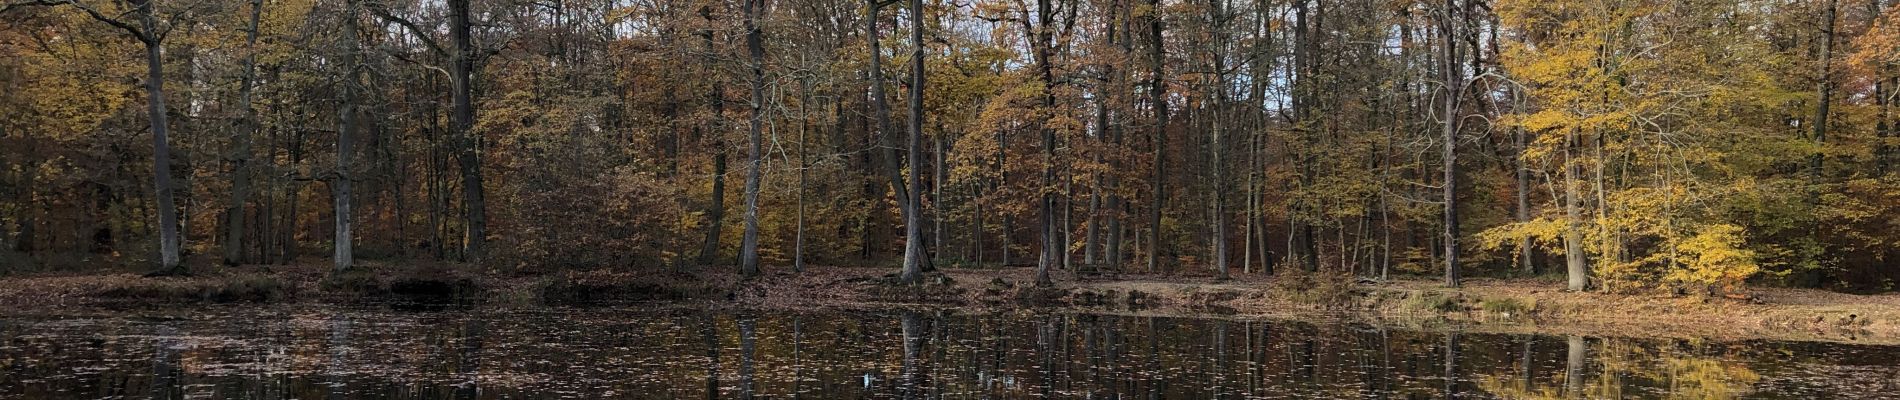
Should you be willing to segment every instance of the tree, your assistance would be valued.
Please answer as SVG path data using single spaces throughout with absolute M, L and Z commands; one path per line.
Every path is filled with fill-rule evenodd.
M 188 275 L 190 271 L 180 261 L 180 240 L 178 211 L 174 203 L 170 144 L 168 140 L 168 110 L 165 104 L 163 44 L 172 27 L 160 22 L 154 0 L 134 0 L 122 3 L 133 8 L 118 15 L 132 14 L 138 21 L 136 26 L 117 17 L 107 15 L 93 5 L 75 0 L 36 0 L 32 2 L 8 4 L 0 9 L 0 15 L 15 7 L 34 6 L 68 6 L 79 9 L 93 19 L 120 29 L 143 45 L 146 55 L 146 75 L 144 84 L 148 103 L 148 119 L 153 139 L 154 177 L 155 198 L 159 222 L 159 267 L 146 276 Z
M 1148 50 L 1149 71 L 1148 88 L 1149 101 L 1154 113 L 1152 173 L 1151 182 L 1152 188 L 1150 214 L 1150 232 L 1147 251 L 1147 271 L 1156 272 L 1159 266 L 1160 248 L 1163 232 L 1162 217 L 1166 204 L 1166 149 L 1169 112 L 1165 74 L 1165 52 L 1161 0 L 1148 0 L 1147 11 L 1149 45 Z
M 904 195 L 905 222 L 906 242 L 902 269 L 899 281 L 905 283 L 917 283 L 921 281 L 924 267 L 929 257 L 924 247 L 922 208 L 922 149 L 924 116 L 925 66 L 925 51 L 923 15 L 925 11 L 921 0 L 909 0 L 909 13 L 912 27 L 911 40 L 913 46 L 909 94 L 908 157 L 910 172 L 906 190 L 898 191 Z
M 1443 184 L 1445 261 L 1445 285 L 1455 287 L 1459 285 L 1460 275 L 1458 239 L 1459 220 L 1457 210 L 1457 163 L 1456 146 L 1458 138 L 1458 121 L 1464 116 L 1458 115 L 1459 100 L 1463 95 L 1464 82 L 1461 76 L 1461 66 L 1457 51 L 1457 31 L 1453 22 L 1454 15 L 1459 9 L 1456 0 L 1446 0 L 1443 8 L 1439 13 L 1439 24 L 1445 63 L 1441 68 L 1444 77 L 1442 158 L 1443 162 Z
M 1823 20 L 1820 58 L 1817 63 L 1819 70 L 1817 76 L 1817 101 L 1811 129 L 1813 140 L 1820 150 L 1811 156 L 1810 173 L 1818 183 L 1824 173 L 1823 166 L 1825 160 L 1829 119 L 1834 87 L 1833 82 L 1833 57 L 1835 38 L 1835 28 L 1837 17 L 1837 0 L 1826 0 Z
M 413 21 L 390 12 L 386 4 L 365 4 L 376 16 L 406 29 L 432 54 L 446 59 L 446 71 L 450 82 L 449 139 L 457 163 L 462 193 L 462 220 L 464 227 L 461 256 L 467 261 L 480 262 L 486 256 L 487 220 L 485 190 L 480 157 L 482 150 L 481 136 L 475 129 L 477 117 L 473 81 L 481 51 L 473 41 L 471 0 L 447 0 L 449 47 L 440 46 L 439 41 L 432 38 L 433 29 L 426 29 Z
M 470 0 L 447 0 L 450 18 L 449 27 L 451 47 L 451 61 L 452 131 L 459 142 L 458 153 L 464 196 L 464 219 L 467 226 L 464 242 L 464 258 L 479 262 L 485 256 L 486 222 L 485 192 L 481 168 L 480 152 L 481 142 L 479 134 L 474 131 L 476 119 L 472 83 L 476 60 L 476 50 L 471 33 Z
M 338 110 L 339 117 L 336 145 L 336 163 L 330 175 L 330 184 L 333 190 L 335 237 L 333 247 L 333 272 L 348 271 L 353 266 L 352 205 L 351 181 L 356 178 L 352 168 L 353 136 L 358 135 L 359 115 L 357 92 L 363 78 L 362 73 L 363 65 L 358 61 L 361 51 L 361 42 L 358 37 L 357 15 L 359 6 L 357 0 L 348 0 L 342 16 L 345 22 L 338 27 L 342 32 L 339 58 L 342 78 L 337 84 L 341 100 Z
M 250 163 L 253 157 L 252 143 L 260 128 L 259 115 L 252 103 L 256 82 L 257 44 L 263 7 L 262 0 L 251 0 L 248 28 L 246 32 L 246 44 L 247 52 L 243 60 L 243 71 L 240 83 L 240 107 L 244 113 L 239 128 L 234 135 L 232 155 L 231 192 L 225 211 L 225 241 L 222 246 L 224 264 L 229 265 L 241 264 L 249 260 L 245 255 L 245 236 L 249 228 L 245 206 L 251 195 L 252 176 Z
M 759 198 L 762 162 L 761 152 L 763 139 L 764 110 L 766 106 L 765 88 L 763 33 L 759 25 L 764 6 L 761 0 L 744 0 L 746 43 L 749 58 L 752 113 L 749 130 L 749 144 L 745 193 L 745 229 L 741 245 L 740 262 L 741 275 L 749 278 L 757 276 L 760 272 L 758 251 L 759 231 Z
M 712 143 L 714 152 L 711 196 L 707 206 L 708 224 L 704 244 L 699 254 L 699 263 L 704 264 L 713 264 L 717 261 L 725 212 L 725 176 L 727 172 L 727 154 L 726 135 L 724 129 L 724 82 L 715 76 L 707 96 L 710 103 L 711 113 L 706 134 L 714 138 Z M 699 32 L 704 44 L 704 65 L 713 65 L 717 60 L 718 51 L 714 41 L 714 31 L 710 26 Z M 712 5 L 720 3 L 710 2 L 699 8 L 699 14 L 709 26 L 714 22 Z

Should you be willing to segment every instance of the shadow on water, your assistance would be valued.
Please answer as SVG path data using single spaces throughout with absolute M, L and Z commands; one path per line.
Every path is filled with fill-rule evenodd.
M 403 311 L 384 309 L 285 308 L 201 310 L 176 319 L 70 318 L 0 319 L 0 398 L 49 399 L 112 397 L 246 399 L 388 398 L 393 399 L 606 398 L 1014 398 L 1033 397 L 1139 399 L 1294 397 L 1319 398 L 1862 398 L 1900 395 L 1900 347 L 1827 343 L 1653 339 L 1425 332 L 1358 324 L 1193 319 L 1052 313 L 957 314 L 949 311 L 704 313 L 601 309 Z

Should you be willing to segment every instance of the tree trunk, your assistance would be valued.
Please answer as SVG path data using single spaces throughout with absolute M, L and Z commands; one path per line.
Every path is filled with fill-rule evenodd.
M 1041 131 L 1045 162 L 1042 181 L 1040 223 L 1042 248 L 1037 265 L 1036 285 L 1048 286 L 1053 284 L 1048 270 L 1059 262 L 1057 256 L 1065 246 L 1059 242 L 1056 229 L 1055 210 L 1057 199 L 1053 189 L 1056 177 L 1055 131 L 1044 123 L 1037 127 Z M 1043 87 L 1042 98 L 1042 109 L 1046 111 L 1055 109 L 1053 59 L 1053 32 L 1052 23 L 1055 16 L 1051 0 L 1038 0 L 1037 13 L 1039 24 L 1024 23 L 1028 34 Z
M 909 12 L 912 25 L 911 40 L 914 47 L 911 60 L 911 81 L 909 95 L 909 122 L 907 138 L 908 163 L 911 169 L 907 186 L 910 190 L 902 191 L 908 212 L 905 216 L 906 245 L 900 282 L 915 283 L 922 281 L 922 274 L 928 257 L 925 245 L 921 207 L 922 188 L 921 179 L 922 156 L 924 91 L 926 82 L 924 58 L 926 45 L 922 38 L 923 25 L 922 18 L 924 9 L 920 0 L 910 0 Z
M 1827 0 L 1823 28 L 1822 50 L 1819 62 L 1817 97 L 1819 97 L 1812 129 L 1812 137 L 1817 147 L 1816 153 L 1811 158 L 1810 172 L 1814 183 L 1820 183 L 1824 174 L 1823 167 L 1826 149 L 1831 100 L 1833 91 L 1832 60 L 1837 12 L 1837 0 Z
M 1875 132 L 1876 136 L 1873 156 L 1876 167 L 1875 177 L 1885 176 L 1890 170 L 1890 147 L 1887 142 L 1892 134 L 1891 109 L 1890 111 L 1891 100 L 1887 98 L 1893 89 L 1888 85 L 1892 74 L 1891 63 L 1875 68 L 1874 80 L 1874 103 L 1877 111 Z M 1870 15 L 1883 15 L 1885 8 L 1884 0 L 1872 0 L 1869 4 Z
M 938 124 L 939 132 L 937 137 L 931 138 L 934 145 L 933 179 L 931 183 L 932 194 L 931 199 L 931 205 L 933 232 L 930 236 L 934 250 L 926 266 L 935 267 L 938 260 L 946 255 L 944 246 L 947 239 L 944 232 L 945 220 L 942 210 L 948 207 L 948 203 L 943 196 L 944 187 L 947 183 L 947 153 L 946 136 L 952 136 L 940 120 Z
M 722 123 L 724 119 L 724 82 L 714 78 L 708 94 L 712 115 L 708 123 L 710 127 L 701 135 L 713 135 L 713 163 L 712 190 L 707 208 L 708 222 L 707 234 L 699 256 L 699 263 L 703 265 L 717 264 L 719 257 L 719 250 L 725 212 L 725 178 L 728 166 L 727 157 L 726 135 Z M 703 61 L 709 66 L 716 61 L 712 55 L 716 52 L 712 29 L 701 31 L 707 54 Z M 701 16 L 709 23 L 713 22 L 711 7 L 707 6 L 700 9 Z
M 1153 146 L 1152 203 L 1150 213 L 1150 232 L 1147 245 L 1147 269 L 1150 273 L 1157 271 L 1160 264 L 1160 245 L 1162 234 L 1162 215 L 1165 207 L 1166 151 L 1169 108 L 1164 78 L 1165 60 L 1165 48 L 1163 22 L 1159 14 L 1163 0 L 1149 0 L 1149 35 L 1152 41 L 1148 56 L 1150 63 L 1149 96 L 1155 115 L 1155 125 L 1153 135 Z
M 174 203 L 171 170 L 170 147 L 168 141 L 168 120 L 163 83 L 164 76 L 161 41 L 155 34 L 159 23 L 155 14 L 153 0 L 145 0 L 137 4 L 145 33 L 138 36 L 145 46 L 147 62 L 147 76 L 145 84 L 148 97 L 148 115 L 154 142 L 154 183 L 159 221 L 160 262 L 159 269 L 150 275 L 188 275 L 190 270 L 181 264 L 180 253 L 181 242 L 179 229 L 178 210 Z
M 796 218 L 794 242 L 793 272 L 803 272 L 804 266 L 804 240 L 806 224 L 806 207 L 805 190 L 807 183 L 807 170 L 809 166 L 807 143 L 807 133 L 810 129 L 810 114 L 808 110 L 812 103 L 811 90 L 809 81 L 802 81 L 801 93 L 800 112 L 802 119 L 799 132 L 797 150 L 799 154 L 796 194 Z
M 18 185 L 14 200 L 17 231 L 13 239 L 12 247 L 14 251 L 24 254 L 30 255 L 36 251 L 37 221 L 34 211 L 39 208 L 33 203 L 33 197 L 37 172 L 37 160 L 21 160 L 26 161 L 18 171 Z M 7 130 L 4 126 L 0 126 L 0 137 L 7 137 Z M 35 146 L 27 144 L 27 150 L 31 153 Z M 98 210 L 104 210 L 108 207 L 97 207 Z M 105 196 L 100 196 L 97 200 L 103 200 Z
M 1522 129 L 1513 129 L 1512 133 L 1516 155 L 1513 160 L 1516 204 L 1515 213 L 1516 220 L 1520 223 L 1529 223 L 1531 219 L 1529 196 L 1530 190 L 1530 169 L 1524 157 L 1524 153 L 1528 145 L 1526 134 Z M 1517 247 L 1517 262 L 1521 273 L 1527 276 L 1535 276 L 1538 272 L 1535 259 L 1535 250 L 1529 237 L 1525 237 L 1519 240 Z
M 466 226 L 463 257 L 468 261 L 479 262 L 484 261 L 486 233 L 484 187 L 479 156 L 481 143 L 479 134 L 473 131 L 475 123 L 475 112 L 473 102 L 472 77 L 475 61 L 475 49 L 471 39 L 470 0 L 446 0 L 450 11 L 450 33 L 453 50 L 453 59 L 450 67 L 453 114 L 452 129 L 458 142 L 458 155 L 464 195 L 463 209 Z
M 1581 234 L 1583 222 L 1581 212 L 1578 183 L 1576 175 L 1580 172 L 1574 155 L 1577 138 L 1576 133 L 1567 133 L 1564 166 L 1564 204 L 1566 215 L 1566 226 L 1564 234 L 1566 264 L 1567 268 L 1567 289 L 1571 291 L 1584 291 L 1588 285 L 1587 268 Z
M 1085 237 L 1083 263 L 1091 266 L 1097 263 L 1097 255 L 1101 229 L 1100 218 L 1105 182 L 1103 175 L 1099 173 L 1092 173 L 1094 185 L 1089 196 L 1088 208 L 1085 214 Z M 1094 141 L 1099 144 L 1106 141 L 1109 121 L 1107 114 L 1106 100 L 1104 91 L 1105 87 L 1096 89 L 1095 98 L 1095 111 L 1096 116 Z M 1093 152 L 1091 157 L 1094 162 L 1099 164 L 1102 160 L 1101 151 Z M 1107 30 L 1112 41 L 1113 31 L 1112 22 Z
M 1457 180 L 1456 147 L 1459 117 L 1458 113 L 1459 99 L 1462 95 L 1463 79 L 1460 72 L 1461 68 L 1457 54 L 1457 40 L 1453 14 L 1457 9 L 1456 0 L 1447 0 L 1441 14 L 1440 24 L 1445 56 L 1443 71 L 1445 85 L 1442 159 L 1444 179 L 1443 183 L 1445 270 L 1444 282 L 1447 286 L 1456 287 L 1460 282 L 1459 249 L 1459 220 L 1457 212 Z
M 765 53 L 762 41 L 762 30 L 759 25 L 760 16 L 763 12 L 763 0 L 744 0 L 745 11 L 746 45 L 750 58 L 752 115 L 750 120 L 747 172 L 745 187 L 745 230 L 742 238 L 740 258 L 740 270 L 742 275 L 749 278 L 759 275 L 758 243 L 759 239 L 759 202 L 762 161 L 761 155 L 763 138 L 762 133 L 764 118 L 765 99 L 763 65 Z
M 262 0 L 250 0 L 251 10 L 246 36 L 248 52 L 243 61 L 243 72 L 239 90 L 239 105 L 244 115 L 233 141 L 232 168 L 230 179 L 232 191 L 226 207 L 226 235 L 222 247 L 224 264 L 237 265 L 246 262 L 244 242 L 247 219 L 245 203 L 250 198 L 251 186 L 250 162 L 252 158 L 252 142 L 261 124 L 252 103 L 256 77 L 256 46 L 258 39 L 262 5 Z
M 353 178 L 352 167 L 352 141 L 357 132 L 357 87 L 361 79 L 357 57 L 360 49 L 355 23 L 357 1 L 350 0 L 344 18 L 349 21 L 342 27 L 344 43 L 342 47 L 341 68 L 344 68 L 344 79 L 339 84 L 342 103 L 339 107 L 339 126 L 336 144 L 336 164 L 332 172 L 332 181 L 335 231 L 333 263 L 333 273 L 342 273 L 353 266 L 353 258 L 351 186 Z
M 1213 68 L 1212 117 L 1211 142 L 1213 174 L 1213 230 L 1215 271 L 1219 280 L 1232 279 L 1229 270 L 1228 227 L 1229 214 L 1227 210 L 1228 186 L 1227 168 L 1228 154 L 1226 134 L 1230 124 L 1227 119 L 1230 115 L 1227 105 L 1227 90 L 1228 84 L 1224 55 L 1228 51 L 1227 4 L 1225 0 L 1213 0 L 1210 9 L 1212 13 L 1214 36 L 1214 51 L 1210 53 Z

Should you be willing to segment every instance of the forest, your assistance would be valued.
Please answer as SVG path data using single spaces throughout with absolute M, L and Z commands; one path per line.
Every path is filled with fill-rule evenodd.
M 1724 293 L 1759 285 L 1874 292 L 1895 290 L 1900 250 L 1900 10 L 1884 0 L 3 0 L 0 25 L 0 273 L 71 272 L 120 267 L 169 276 L 325 257 L 335 272 L 369 261 L 464 264 L 498 272 L 735 270 L 746 276 L 832 266 L 886 267 L 901 282 L 918 282 L 929 270 L 1033 267 L 1038 283 L 1100 271 L 1215 277 L 1320 272 L 1373 280 L 1549 276 L 1552 289 L 1628 292 L 1683 290 Z

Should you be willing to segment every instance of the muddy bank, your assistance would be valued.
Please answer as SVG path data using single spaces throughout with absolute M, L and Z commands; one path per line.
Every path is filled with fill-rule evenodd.
M 232 303 L 392 303 L 483 307 L 610 306 L 783 309 L 929 307 L 978 312 L 1031 308 L 1094 313 L 1225 318 L 1308 318 L 1506 333 L 1573 334 L 1607 336 L 1806 340 L 1900 344 L 1900 295 L 1855 295 L 1799 289 L 1754 289 L 1750 300 L 1695 296 L 1624 295 L 1562 292 L 1557 282 L 1472 279 L 1462 288 L 1450 289 L 1428 280 L 1373 282 L 1323 275 L 1239 276 L 1231 281 L 1191 276 L 1125 275 L 1112 279 L 1059 276 L 1054 286 L 1035 287 L 1031 269 L 974 270 L 954 269 L 933 273 L 920 285 L 892 285 L 889 269 L 875 268 L 816 267 L 801 273 L 775 270 L 755 279 L 742 279 L 727 268 L 702 268 L 687 272 L 635 271 L 598 271 L 519 275 L 453 266 L 367 265 L 356 272 L 333 276 L 318 262 L 305 265 L 219 268 L 193 277 L 145 278 L 129 273 L 0 277 L 0 312 L 11 315 L 84 313 L 90 311 Z

